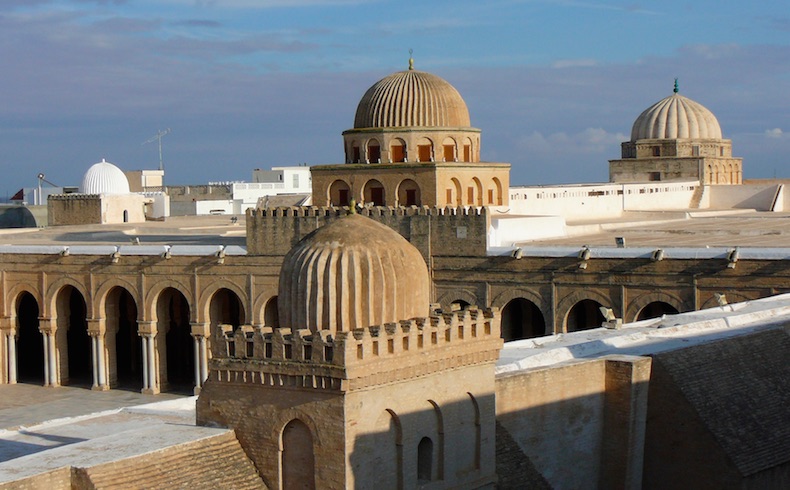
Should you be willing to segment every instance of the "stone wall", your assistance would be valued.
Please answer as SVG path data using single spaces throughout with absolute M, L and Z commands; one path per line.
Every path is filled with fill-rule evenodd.
M 486 256 L 487 234 L 490 223 L 488 208 L 440 208 L 418 207 L 403 208 L 383 207 L 362 208 L 358 212 L 392 228 L 418 248 L 430 267 L 432 256 Z M 349 212 L 348 208 L 303 208 L 251 209 L 247 214 L 247 246 L 249 255 L 285 255 L 300 239 L 321 226 Z
M 51 195 L 48 199 L 48 222 L 50 226 L 66 225 L 97 224 L 102 222 L 102 213 L 101 196 L 97 195 L 90 195 L 81 194 L 77 195 Z
M 432 482 L 433 488 L 478 488 L 492 485 L 495 481 L 493 371 L 501 344 L 498 311 L 468 310 L 351 331 L 338 332 L 280 329 L 223 326 L 225 347 L 215 351 L 210 374 L 197 403 L 198 424 L 221 424 L 235 429 L 242 444 L 269 486 L 275 485 L 288 475 L 282 435 L 292 423 L 306 427 L 310 436 L 312 453 L 304 456 L 305 461 L 314 461 L 314 468 L 305 468 L 320 488 L 370 488 L 375 486 L 412 488 Z M 427 457 L 420 447 L 427 437 L 431 449 Z M 426 463 L 422 458 L 428 457 L 428 477 L 420 478 Z
M 555 488 L 586 488 L 597 484 L 599 488 L 639 488 L 641 484 L 642 452 L 644 441 L 644 423 L 647 406 L 647 383 L 650 373 L 650 359 L 637 357 L 612 357 L 541 368 L 496 377 L 496 391 L 497 421 L 509 434 L 539 473 Z

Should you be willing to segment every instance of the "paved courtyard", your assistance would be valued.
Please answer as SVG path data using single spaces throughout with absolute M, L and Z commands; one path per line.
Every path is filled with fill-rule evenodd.
M 6 384 L 0 385 L 0 429 L 15 429 L 21 426 L 29 426 L 55 419 L 72 417 L 130 406 L 145 404 L 186 397 L 186 394 L 166 393 L 156 395 L 144 395 L 138 392 L 125 390 L 93 391 L 86 387 L 67 386 L 54 388 L 49 388 L 38 385 L 18 383 L 10 385 Z

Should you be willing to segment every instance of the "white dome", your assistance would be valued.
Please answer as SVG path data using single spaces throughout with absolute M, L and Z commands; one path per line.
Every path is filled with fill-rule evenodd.
M 661 100 L 644 111 L 636 120 L 632 128 L 631 141 L 635 142 L 642 139 L 722 139 L 721 127 L 713 113 L 699 103 L 675 93 Z
M 84 194 L 130 194 L 130 189 L 128 179 L 122 171 L 115 165 L 102 159 L 102 161 L 91 166 L 85 174 L 80 187 L 80 192 Z

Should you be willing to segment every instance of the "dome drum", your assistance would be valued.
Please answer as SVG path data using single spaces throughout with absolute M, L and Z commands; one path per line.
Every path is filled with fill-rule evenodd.
M 345 148 L 345 163 L 458 162 L 480 162 L 480 130 L 475 128 L 400 128 L 384 129 L 372 128 L 363 130 L 348 130 L 343 133 Z

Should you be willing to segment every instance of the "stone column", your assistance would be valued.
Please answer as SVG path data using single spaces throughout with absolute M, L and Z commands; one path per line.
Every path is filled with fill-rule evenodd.
M 93 383 L 92 390 L 103 391 L 109 390 L 108 376 L 109 372 L 107 364 L 107 358 L 105 338 L 106 329 L 105 321 L 102 317 L 97 319 L 88 319 L 88 333 L 91 338 L 92 350 Z
M 191 334 L 194 339 L 194 347 L 195 379 L 194 394 L 199 395 L 203 383 L 208 375 L 208 354 L 206 338 L 210 335 L 210 327 L 208 323 L 191 323 Z
M 51 318 L 39 317 L 39 330 L 42 335 L 42 341 L 44 352 L 44 386 L 55 387 L 60 386 L 59 365 L 57 351 L 57 328 L 55 323 Z
M 7 382 L 14 385 L 17 381 L 17 370 L 16 347 L 16 334 L 15 330 L 11 329 L 4 334 L 6 337 L 7 342 L 5 344 L 6 348 L 7 374 L 8 372 Z
M 158 357 L 156 354 L 156 347 L 155 340 L 157 333 L 156 322 L 138 322 L 138 333 L 141 338 L 142 343 L 143 365 L 143 386 L 142 393 L 147 394 L 156 394 L 160 393 L 160 388 L 158 380 Z

